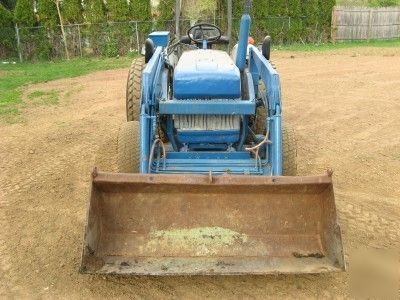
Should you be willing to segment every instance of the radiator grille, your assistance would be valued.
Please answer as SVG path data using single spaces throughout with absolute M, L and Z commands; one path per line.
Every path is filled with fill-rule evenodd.
M 240 116 L 236 115 L 235 116 L 231 115 L 175 115 L 174 120 L 175 128 L 182 130 L 240 130 Z

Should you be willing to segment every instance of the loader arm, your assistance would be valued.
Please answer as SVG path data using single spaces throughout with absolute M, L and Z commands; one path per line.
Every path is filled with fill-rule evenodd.
M 118 170 L 122 173 L 110 173 L 94 170 L 91 180 L 91 189 L 80 272 L 133 275 L 222 275 L 337 272 L 345 269 L 341 234 L 337 219 L 331 171 L 322 176 L 296 176 L 296 163 L 292 166 L 295 173 L 289 173 L 283 166 L 290 160 L 283 157 L 283 146 L 289 144 L 282 128 L 281 88 L 279 75 L 259 49 L 248 45 L 250 22 L 249 9 L 250 1 L 246 1 L 246 9 L 242 18 L 237 55 L 234 61 L 228 53 L 208 47 L 186 51 L 175 51 L 179 43 L 171 42 L 169 32 L 153 32 L 149 37 L 150 52 L 141 80 L 140 122 L 127 122 L 118 133 Z M 296 149 L 292 139 L 291 149 Z
M 278 176 L 282 175 L 282 167 L 283 163 L 282 158 L 282 132 L 281 109 L 281 88 L 279 75 L 266 58 L 261 53 L 255 46 L 249 46 L 250 49 L 249 54 L 249 70 L 253 79 L 254 90 L 258 90 L 259 82 L 260 78 L 262 80 L 266 89 L 266 93 L 264 103 L 268 113 L 268 119 L 266 120 L 270 135 L 270 140 L 274 142 L 268 146 L 268 152 L 272 154 L 268 156 L 269 162 L 272 166 L 272 176 Z

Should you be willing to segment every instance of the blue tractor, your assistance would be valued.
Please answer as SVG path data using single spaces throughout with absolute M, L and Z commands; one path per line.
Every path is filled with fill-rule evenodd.
M 127 88 L 127 123 L 122 125 L 118 135 L 117 172 L 102 172 L 101 168 L 93 172 L 92 185 L 82 260 L 81 271 L 88 273 L 135 274 L 143 275 L 313 273 L 344 270 L 340 229 L 336 221 L 336 213 L 331 175 L 296 177 L 296 146 L 293 134 L 282 121 L 282 107 L 279 75 L 269 61 L 270 38 L 266 37 L 260 49 L 248 43 L 251 19 L 248 2 L 241 20 L 237 47 L 231 54 L 215 49 L 230 42 L 214 24 L 199 23 L 191 27 L 184 38 L 172 39 L 170 32 L 152 32 L 145 44 L 145 57 L 134 61 L 129 74 Z

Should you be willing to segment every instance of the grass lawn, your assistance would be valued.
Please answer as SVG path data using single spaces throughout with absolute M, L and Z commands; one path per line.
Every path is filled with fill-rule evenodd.
M 22 101 L 22 92 L 24 85 L 37 83 L 64 78 L 74 77 L 84 75 L 94 71 L 128 67 L 132 61 L 132 57 L 120 57 L 118 58 L 80 59 L 75 59 L 68 61 L 48 62 L 28 63 L 6 64 L 0 64 L 0 119 L 8 119 L 14 115 L 18 115 L 20 112 L 19 108 Z M 36 99 L 45 97 L 45 104 L 57 103 L 56 95 L 51 94 L 43 95 L 36 94 L 27 96 L 32 102 Z
M 12 120 L 14 116 L 19 116 L 22 102 L 21 96 L 24 86 L 28 84 L 33 84 L 57 79 L 74 77 L 84 75 L 94 71 L 128 67 L 133 59 L 129 57 L 122 57 L 118 58 L 78 59 L 67 61 L 13 64 L 0 64 L 0 120 Z M 341 43 L 305 44 L 275 45 L 273 50 L 311 52 L 332 51 L 340 49 L 346 49 L 366 47 L 381 47 L 385 48 L 392 47 L 400 47 L 400 39 L 395 40 L 381 41 L 368 41 Z M 47 93 L 28 95 L 28 101 L 34 103 L 49 104 L 57 104 L 58 98 L 58 91 L 47 92 Z
M 400 39 L 396 39 L 392 40 L 378 40 L 366 41 L 344 42 L 339 42 L 335 44 L 329 43 L 331 42 L 326 43 L 316 44 L 303 44 L 279 45 L 273 46 L 274 51 L 275 50 L 300 51 L 302 52 L 325 51 L 329 51 L 341 49 L 347 49 L 365 47 L 378 47 L 387 48 L 400 47 Z
M 363 7 L 367 6 L 372 7 L 396 6 L 400 6 L 400 0 L 336 0 L 336 5 L 341 6 L 356 6 Z

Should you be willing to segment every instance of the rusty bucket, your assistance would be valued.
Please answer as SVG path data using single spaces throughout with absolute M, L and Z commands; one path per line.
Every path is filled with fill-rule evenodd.
M 121 174 L 96 172 L 93 176 L 80 272 L 87 273 L 149 275 L 224 275 L 286 273 L 316 273 L 340 271 L 345 269 L 340 229 L 337 222 L 332 180 L 330 176 L 292 177 L 217 176 Z

